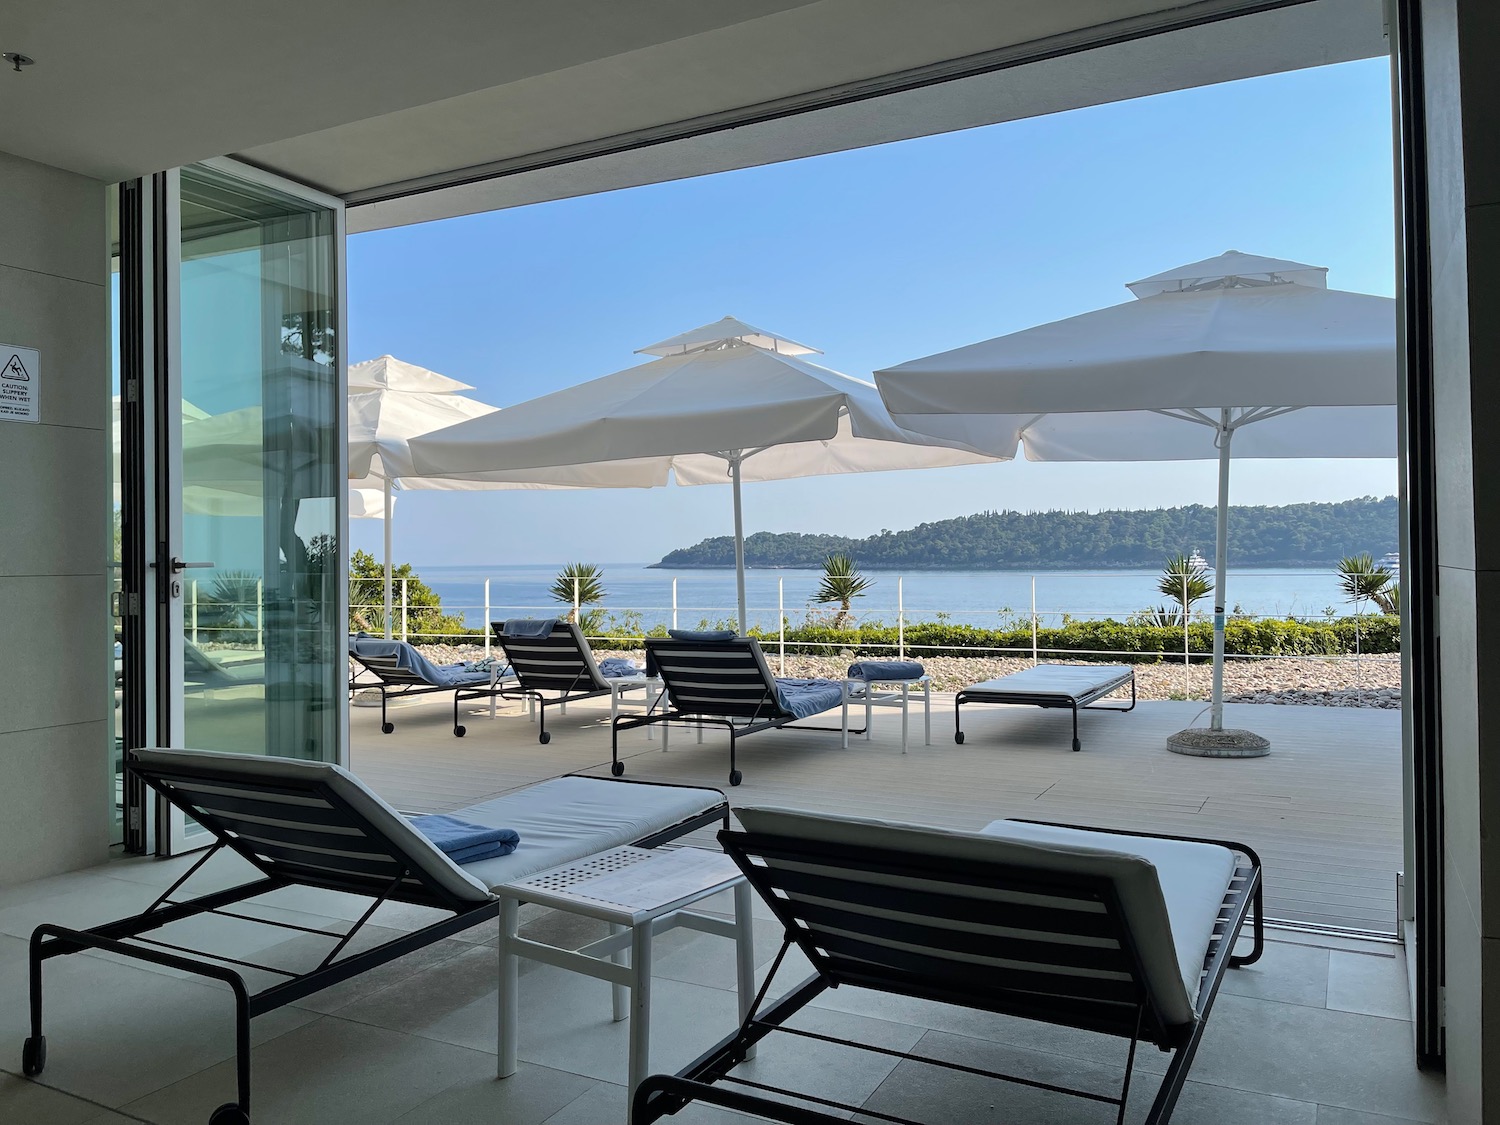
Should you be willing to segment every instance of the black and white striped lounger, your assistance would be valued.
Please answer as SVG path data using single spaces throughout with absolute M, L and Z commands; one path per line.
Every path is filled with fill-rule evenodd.
M 1078 732 L 1078 716 L 1080 708 L 1124 712 L 1132 711 L 1136 705 L 1136 685 L 1134 668 L 1127 665 L 1102 665 L 1040 664 L 1035 667 L 970 686 L 958 692 L 955 698 L 955 742 L 962 745 L 966 740 L 961 724 L 961 706 L 966 703 L 988 703 L 1038 706 L 1044 708 L 1069 708 L 1072 713 L 1073 729 L 1072 750 L 1082 750 Z M 1094 704 L 1098 700 L 1129 684 L 1131 694 L 1129 705 L 1123 707 Z
M 840 727 L 798 727 L 841 733 L 843 748 L 848 748 L 850 695 L 847 681 L 778 678 L 773 675 L 755 638 L 735 637 L 728 639 L 695 640 L 668 638 L 646 638 L 647 674 L 659 677 L 669 702 L 667 708 L 640 716 L 617 716 L 612 723 L 612 774 L 618 778 L 626 769 L 619 756 L 619 732 L 663 723 L 662 750 L 666 750 L 670 724 L 693 725 L 701 732 L 703 725 L 722 727 L 729 732 L 729 785 L 738 786 L 743 778 L 737 767 L 737 742 L 741 737 L 789 725 L 835 707 L 842 709 Z
M 428 661 L 408 642 L 361 635 L 350 635 L 348 655 L 361 669 L 350 680 L 349 691 L 379 690 L 381 702 L 381 732 L 392 734 L 396 726 L 388 719 L 387 699 L 453 691 L 453 729 L 455 737 L 463 737 L 468 729 L 460 721 L 460 708 L 463 701 L 504 695 L 505 688 L 497 686 L 513 679 L 509 668 L 494 674 L 487 670 L 471 670 L 461 665 L 437 666 Z M 360 680 L 360 674 L 370 674 L 374 680 Z
M 501 690 L 502 697 L 524 699 L 531 703 L 539 723 L 538 741 L 544 745 L 550 742 L 545 715 L 547 706 L 558 706 L 564 714 L 568 703 L 610 695 L 615 713 L 619 693 L 639 688 L 649 694 L 652 686 L 645 677 L 618 678 L 613 682 L 602 673 L 580 628 L 570 621 L 556 621 L 547 636 L 508 635 L 505 621 L 491 622 L 492 636 L 504 651 L 519 684 Z
M 728 817 L 728 804 L 719 790 L 572 776 L 555 778 L 451 814 L 482 826 L 515 828 L 522 839 L 512 854 L 459 867 L 354 776 L 336 766 L 277 758 L 180 750 L 140 750 L 127 767 L 211 834 L 217 842 L 176 882 L 140 914 L 82 930 L 47 924 L 35 928 L 30 945 L 30 1035 L 23 1046 L 22 1073 L 33 1078 L 45 1067 L 47 1046 L 42 1027 L 42 967 L 47 959 L 95 948 L 221 982 L 231 989 L 235 1004 L 237 1099 L 214 1110 L 210 1125 L 246 1125 L 250 1102 L 250 1019 L 498 916 L 499 906 L 493 888 L 575 859 L 627 844 L 650 848 Z M 328 939 L 327 957 L 309 972 L 234 958 L 164 940 L 163 928 L 209 913 Z M 293 885 L 357 894 L 371 900 L 368 908 L 346 932 L 317 931 L 240 912 L 235 906 Z M 357 953 L 351 943 L 382 903 L 410 903 L 442 912 L 424 927 Z M 184 899 L 173 897 L 214 855 L 227 848 L 258 869 L 260 877 L 241 885 Z M 278 978 L 271 986 L 253 992 L 245 980 L 247 968 Z
M 909 1120 L 824 1098 L 818 1090 L 789 1090 L 773 1085 L 762 1061 L 753 1081 L 733 1072 L 771 1032 L 801 1036 L 1119 1107 L 1117 1121 L 1124 1122 L 1136 1047 L 1144 1041 L 1171 1055 L 1145 1123 L 1164 1125 L 1172 1113 L 1226 970 L 1258 960 L 1263 946 L 1261 863 L 1253 851 L 1239 844 L 1001 820 L 974 834 L 768 808 L 735 810 L 745 831 L 720 833 L 720 840 L 779 920 L 786 936 L 768 976 L 740 1029 L 674 1076 L 649 1076 L 635 1094 L 633 1125 L 650 1125 L 694 1100 L 792 1125 L 832 1125 L 852 1114 L 899 1123 Z M 1119 1090 L 1080 1089 L 992 1072 L 787 1026 L 797 1013 L 830 986 L 864 988 L 1100 1033 L 1128 1041 Z M 776 976 L 794 945 L 812 963 L 814 975 L 768 1004 Z M 1252 922 L 1252 949 L 1238 957 L 1233 948 L 1246 921 Z M 933 1105 L 932 1122 L 953 1120 L 941 1105 Z M 998 1120 L 1021 1119 L 998 1104 Z M 792 1096 L 804 1104 L 795 1106 L 766 1094 Z

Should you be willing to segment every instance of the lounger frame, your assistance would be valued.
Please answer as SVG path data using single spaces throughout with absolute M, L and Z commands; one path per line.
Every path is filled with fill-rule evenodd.
M 549 635 L 543 637 L 509 636 L 503 633 L 504 622 L 491 622 L 492 637 L 502 648 L 518 683 L 497 693 L 504 698 L 521 699 L 529 703 L 538 722 L 538 741 L 542 744 L 550 743 L 551 735 L 546 729 L 546 707 L 555 706 L 565 715 L 567 703 L 614 695 L 616 690 L 602 674 L 593 658 L 592 650 L 578 626 L 574 622 L 558 621 Z M 629 687 L 641 686 L 649 691 L 649 683 Z
M 461 703 L 467 700 L 506 697 L 507 688 L 500 686 L 505 680 L 493 686 L 482 686 L 477 683 L 460 686 L 434 685 L 416 673 L 399 667 L 395 656 L 379 657 L 358 654 L 351 648 L 348 655 L 365 671 L 376 677 L 376 682 L 360 682 L 358 671 L 350 680 L 349 690 L 379 690 L 381 702 L 381 730 L 383 734 L 394 733 L 395 725 L 387 718 L 388 695 L 398 698 L 453 691 L 453 732 L 456 737 L 464 737 L 468 729 L 460 720 Z
M 247 779 L 242 773 L 205 766 L 187 769 L 133 762 L 128 766 L 168 801 L 201 824 L 217 842 L 141 913 L 82 930 L 47 923 L 36 927 L 30 940 L 30 1034 L 23 1047 L 22 1071 L 29 1078 L 41 1073 L 46 1061 L 46 1039 L 43 1033 L 43 964 L 48 960 L 94 948 L 223 983 L 233 993 L 237 1100 L 215 1109 L 209 1125 L 244 1125 L 250 1120 L 250 1020 L 498 916 L 498 899 L 466 900 L 444 887 L 324 781 Z M 207 913 L 330 940 L 332 947 L 316 968 L 304 973 L 200 950 L 147 936 L 164 926 Z M 333 933 L 227 909 L 290 886 L 308 886 L 367 897 L 370 905 L 347 930 Z M 368 949 L 339 956 L 385 902 L 402 902 L 444 910 L 448 917 Z M 257 825 L 256 832 L 284 839 L 286 844 L 253 843 L 235 833 L 234 825 L 255 816 L 281 820 L 302 818 L 309 832 L 339 832 L 340 849 L 361 856 L 323 859 L 317 868 L 297 862 L 310 852 L 295 830 Z M 217 854 L 226 849 L 240 855 L 264 874 L 248 883 L 181 901 L 172 897 Z M 634 845 L 649 849 L 716 822 L 728 824 L 728 803 L 645 836 Z M 271 973 L 279 982 L 252 992 L 241 969 Z M 187 786 L 212 786 L 207 801 L 188 796 Z M 293 803 L 267 801 L 267 797 L 289 798 Z
M 1079 709 L 1125 713 L 1134 710 L 1137 704 L 1137 682 L 1133 667 L 1127 677 L 1122 676 L 1107 685 L 1077 694 L 1060 691 L 987 691 L 972 687 L 961 690 L 955 695 L 955 743 L 962 745 L 966 737 L 961 724 L 961 706 L 966 703 L 1030 705 L 1046 709 L 1068 708 L 1072 712 L 1072 751 L 1081 751 L 1078 724 Z M 1114 706 L 1095 703 L 1124 686 L 1127 681 L 1130 687 L 1130 702 L 1128 706 Z
M 738 786 L 743 780 L 737 765 L 738 739 L 769 730 L 786 727 L 843 734 L 843 746 L 847 749 L 849 733 L 864 733 L 866 727 L 851 731 L 848 722 L 850 694 L 847 682 L 831 681 L 841 685 L 841 725 L 837 728 L 799 724 L 798 717 L 781 706 L 775 681 L 757 641 L 750 637 L 719 641 L 681 641 L 659 638 L 646 638 L 647 667 L 653 669 L 664 686 L 667 706 L 643 715 L 619 715 L 612 721 L 611 774 L 621 777 L 626 769 L 619 755 L 619 736 L 622 731 L 663 725 L 662 751 L 667 751 L 667 731 L 673 725 L 696 727 L 700 743 L 704 726 L 723 728 L 729 735 L 729 785 Z M 688 678 L 709 666 L 719 678 L 716 691 Z M 693 671 L 684 667 L 678 656 L 687 655 L 708 663 Z
M 1145 1120 L 1148 1125 L 1166 1125 L 1175 1106 L 1226 970 L 1258 961 L 1264 946 L 1261 864 L 1255 851 L 1239 843 L 1148 833 L 1118 834 L 1224 845 L 1242 856 L 1221 906 L 1205 959 L 1191 1023 L 1174 1025 L 1164 1020 L 1152 1001 L 1147 976 L 1111 879 L 1031 870 L 1006 864 L 959 860 L 750 832 L 724 831 L 718 838 L 783 925 L 785 937 L 768 975 L 741 1027 L 677 1074 L 651 1076 L 642 1083 L 633 1102 L 632 1125 L 650 1125 L 695 1100 L 791 1125 L 833 1125 L 846 1117 L 765 1097 L 774 1093 L 865 1118 L 919 1125 L 908 1119 L 733 1075 L 764 1037 L 779 1032 L 1117 1106 L 1117 1122 L 1124 1122 L 1136 1049 L 1146 1041 L 1173 1055 Z M 787 1021 L 826 989 L 845 984 L 1099 1032 L 1128 1040 L 1123 1083 L 1117 1096 L 998 1073 L 787 1026 Z M 1093 912 L 1036 907 L 1028 922 L 1039 932 L 1113 939 L 1113 948 L 1011 939 L 897 920 L 884 923 L 881 936 L 914 946 L 899 971 L 860 958 L 860 935 L 882 925 L 878 919 L 839 908 L 843 901 L 949 920 L 991 920 L 972 899 L 942 894 L 941 885 L 965 884 L 1092 905 Z M 791 947 L 797 946 L 814 967 L 814 974 L 772 1004 L 765 999 Z M 920 952 L 926 947 L 1003 954 L 1015 967 L 977 966 L 964 972 Z M 1061 963 L 1125 974 L 1122 980 L 1048 974 Z M 1235 942 L 1249 919 L 1254 943 L 1248 955 L 1235 955 Z M 765 862 L 802 865 L 800 869 L 770 866 Z

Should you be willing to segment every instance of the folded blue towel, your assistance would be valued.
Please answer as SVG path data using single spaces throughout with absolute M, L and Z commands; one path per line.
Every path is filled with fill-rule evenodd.
M 821 679 L 776 678 L 777 698 L 782 708 L 800 720 L 841 705 L 843 698 L 843 686 L 836 681 Z
M 867 660 L 849 665 L 847 673 L 848 678 L 872 682 L 917 680 L 925 674 L 925 669 L 922 664 L 914 661 L 889 661 Z
M 507 637 L 534 638 L 550 636 L 557 622 L 557 618 L 535 619 L 510 619 L 501 624 L 501 634 Z
M 450 816 L 435 814 L 408 818 L 411 824 L 458 865 L 511 854 L 519 844 L 519 835 L 515 830 L 507 828 L 491 828 L 466 822 Z
M 736 635 L 733 630 L 696 630 L 668 629 L 668 634 L 671 639 L 692 642 L 720 642 L 732 640 Z
M 602 676 L 609 679 L 630 677 L 640 675 L 643 670 L 642 666 L 627 658 L 614 657 L 601 660 L 598 664 L 599 670 Z

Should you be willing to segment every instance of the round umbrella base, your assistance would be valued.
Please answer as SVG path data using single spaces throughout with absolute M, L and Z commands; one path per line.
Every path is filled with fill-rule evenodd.
M 1166 748 L 1171 752 L 1191 756 L 1229 758 L 1243 758 L 1264 756 L 1270 754 L 1270 741 L 1248 730 L 1228 728 L 1216 731 L 1209 728 L 1190 728 L 1168 736 Z

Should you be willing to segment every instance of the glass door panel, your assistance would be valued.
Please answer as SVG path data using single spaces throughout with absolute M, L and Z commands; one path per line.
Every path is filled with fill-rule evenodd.
M 176 361 L 172 369 L 180 437 L 176 442 L 172 556 L 161 569 L 171 597 L 176 671 L 172 744 L 186 747 L 329 761 L 339 761 L 345 655 L 338 548 L 344 472 L 342 397 L 337 336 L 340 218 L 337 207 L 217 167 L 193 166 L 178 173 L 176 214 L 181 226 L 175 292 Z M 172 814 L 173 850 L 192 846 L 192 827 Z

